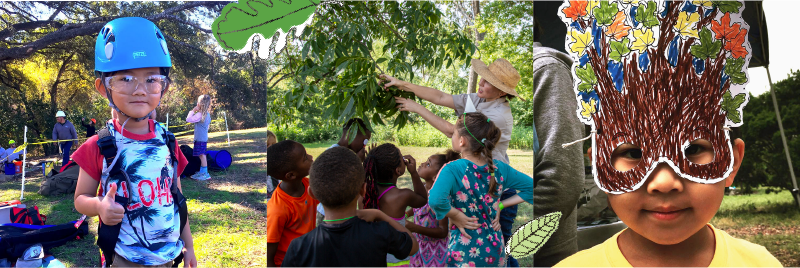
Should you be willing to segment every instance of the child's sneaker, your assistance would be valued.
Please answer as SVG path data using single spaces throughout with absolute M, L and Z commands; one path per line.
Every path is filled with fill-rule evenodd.
M 203 181 L 211 179 L 210 174 L 206 172 L 201 174 L 196 178 L 196 180 Z

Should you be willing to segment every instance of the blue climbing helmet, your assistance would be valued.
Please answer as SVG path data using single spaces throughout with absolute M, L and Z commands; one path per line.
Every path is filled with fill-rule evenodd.
M 165 38 L 160 29 L 152 21 L 139 17 L 127 17 L 115 19 L 109 22 L 99 31 L 95 46 L 95 71 L 103 73 L 140 68 L 155 67 L 172 67 L 171 61 Z
M 168 75 L 172 66 L 169 51 L 163 33 L 152 21 L 139 17 L 125 17 L 110 21 L 101 29 L 97 37 L 95 47 L 95 76 L 100 78 L 109 73 L 117 71 L 141 68 L 159 67 L 164 75 Z M 108 98 L 110 106 L 121 114 L 128 116 L 115 105 L 112 98 Z M 108 86 L 106 84 L 106 93 L 111 96 Z M 138 122 L 148 117 L 135 118 Z

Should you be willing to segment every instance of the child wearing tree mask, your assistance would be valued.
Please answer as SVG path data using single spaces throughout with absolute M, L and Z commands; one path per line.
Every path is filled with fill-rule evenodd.
M 731 185 L 741 164 L 745 146 L 741 139 L 731 140 L 728 128 L 741 125 L 741 110 L 746 102 L 746 67 L 749 60 L 748 26 L 741 18 L 743 2 L 712 3 L 695 5 L 689 2 L 641 3 L 637 9 L 644 14 L 632 14 L 630 4 L 616 3 L 605 4 L 580 16 L 573 14 L 575 1 L 562 5 L 561 17 L 571 28 L 573 36 L 579 36 L 581 25 L 589 26 L 598 39 L 584 47 L 567 45 L 570 52 L 576 60 L 573 66 L 580 108 L 577 112 L 583 122 L 592 126 L 592 148 L 590 153 L 595 181 L 601 189 L 608 193 L 609 205 L 628 227 L 601 244 L 578 253 L 560 262 L 557 266 L 782 266 L 764 247 L 731 236 L 709 224 L 723 200 L 724 188 Z M 633 28 L 633 36 L 642 43 L 629 53 L 611 54 L 601 46 L 616 43 L 627 34 L 608 28 L 593 27 L 607 21 L 598 14 L 612 12 L 619 27 Z M 627 18 L 635 18 L 639 21 L 627 26 Z M 679 29 L 658 30 L 655 26 Z

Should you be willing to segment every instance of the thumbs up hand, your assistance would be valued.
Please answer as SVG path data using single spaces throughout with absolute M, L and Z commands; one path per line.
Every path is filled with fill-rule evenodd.
M 122 221 L 124 213 L 124 208 L 119 204 L 115 202 L 115 200 L 117 189 L 117 184 L 113 182 L 110 186 L 106 194 L 102 199 L 100 205 L 99 215 L 103 223 L 111 226 L 119 224 Z

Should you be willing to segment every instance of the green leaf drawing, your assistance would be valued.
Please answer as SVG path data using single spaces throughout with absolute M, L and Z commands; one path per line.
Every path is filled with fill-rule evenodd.
M 738 13 L 740 8 L 742 4 L 738 1 L 722 0 L 718 1 L 712 1 L 713 5 L 717 7 L 721 11 L 727 13 Z
M 593 69 L 591 65 L 587 64 L 585 68 L 576 68 L 575 71 L 577 76 L 581 81 L 578 87 L 579 91 L 584 92 L 589 92 L 593 90 L 593 86 L 597 83 L 597 79 L 594 73 Z
M 658 25 L 659 21 L 656 16 L 655 13 L 657 6 L 656 2 L 650 1 L 645 5 L 647 6 L 640 5 L 637 12 L 635 17 L 637 21 L 641 22 L 645 27 L 652 27 Z
M 259 34 L 267 40 L 271 40 L 278 29 L 287 34 L 292 27 L 305 23 L 313 15 L 318 3 L 308 0 L 286 0 L 284 1 L 250 1 L 227 4 L 212 25 L 213 34 L 222 48 L 229 51 L 237 51 L 244 48 L 253 35 Z
M 631 52 L 631 50 L 629 47 L 630 39 L 625 38 L 621 42 L 619 41 L 613 41 L 609 42 L 610 46 L 609 58 L 618 62 L 621 62 L 621 58 Z
M 596 18 L 598 26 L 606 26 L 610 25 L 618 12 L 617 3 L 610 3 L 607 1 L 601 1 L 599 6 L 594 14 Z
M 731 83 L 736 84 L 743 84 L 747 82 L 747 78 L 746 74 L 742 70 L 744 63 L 744 58 L 727 58 L 725 66 L 725 70 L 724 73 L 728 75 L 731 79 Z
M 699 34 L 701 44 L 696 44 L 691 46 L 691 54 L 695 57 L 704 60 L 708 58 L 716 59 L 719 52 L 722 47 L 722 41 L 716 41 L 712 38 L 711 31 L 707 28 L 703 28 Z
M 746 98 L 746 93 L 737 94 L 735 97 L 731 97 L 730 91 L 728 91 L 723 95 L 723 99 L 721 105 L 721 109 L 725 111 L 728 119 L 737 124 L 741 122 L 740 114 L 738 110 L 741 105 L 745 102 Z
M 521 258 L 529 256 L 533 254 L 541 248 L 558 228 L 559 221 L 562 215 L 562 212 L 553 212 L 535 219 L 529 222 L 518 229 L 515 232 L 509 240 L 509 242 L 505 249 L 507 254 L 515 258 Z

